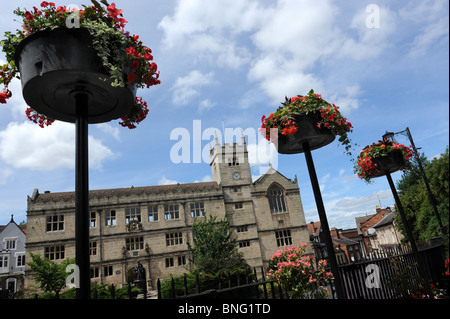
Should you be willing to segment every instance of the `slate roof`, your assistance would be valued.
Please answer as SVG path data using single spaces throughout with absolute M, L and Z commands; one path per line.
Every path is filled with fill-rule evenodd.
M 89 190 L 89 198 L 105 198 L 117 196 L 138 195 L 144 195 L 170 193 L 178 193 L 210 191 L 217 191 L 222 188 L 216 182 L 201 182 L 199 183 L 176 184 L 152 186 L 140 187 L 135 187 L 110 189 L 96 190 Z M 74 200 L 75 192 L 57 192 L 53 193 L 47 192 L 41 194 L 35 189 L 31 198 L 30 199 L 34 202 L 46 202 L 53 201 L 53 202 Z
M 373 228 L 377 228 L 388 225 L 392 223 L 394 218 L 395 218 L 395 212 L 391 212 L 391 213 L 384 217 L 383 219 L 373 226 Z

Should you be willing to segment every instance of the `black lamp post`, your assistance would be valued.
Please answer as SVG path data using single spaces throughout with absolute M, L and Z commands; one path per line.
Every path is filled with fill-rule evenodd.
M 409 140 L 413 149 L 415 157 L 417 161 L 419 169 L 425 184 L 429 200 L 432 205 L 434 212 L 442 233 L 444 236 L 447 232 L 446 226 L 444 226 L 440 217 L 437 207 L 435 198 L 432 192 L 422 164 L 416 147 L 415 146 L 412 136 L 408 127 L 403 131 L 397 132 L 395 133 L 391 132 L 387 132 L 382 136 L 383 140 L 393 139 L 394 135 L 406 133 Z
M 275 146 L 280 154 L 291 154 L 304 153 L 307 165 L 319 217 L 326 246 L 328 257 L 328 261 L 334 277 L 334 281 L 336 292 L 338 299 L 346 299 L 346 294 L 344 288 L 343 281 L 336 258 L 334 246 L 331 235 L 324 205 L 316 172 L 312 156 L 311 151 L 327 145 L 334 141 L 335 137 L 335 133 L 327 128 L 318 128 L 317 124 L 320 120 L 320 114 L 312 112 L 311 113 L 298 115 L 295 118 L 295 122 L 300 129 L 294 134 L 285 136 L 281 135 L 277 136 Z

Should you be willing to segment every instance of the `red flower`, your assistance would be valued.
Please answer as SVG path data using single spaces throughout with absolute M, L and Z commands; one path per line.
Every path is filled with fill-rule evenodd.
M 0 93 L 0 103 L 5 104 L 6 104 L 6 97 L 4 93 Z
M 116 3 L 113 3 L 107 7 L 108 13 L 108 17 L 112 18 L 116 25 L 116 27 L 123 28 L 125 27 L 125 23 L 129 22 L 123 18 L 120 18 L 117 16 L 122 15 L 123 11 L 124 10 L 118 9 L 116 9 L 115 4 Z
M 6 104 L 6 99 L 10 98 L 12 95 L 11 91 L 10 91 L 6 88 L 5 87 L 2 93 L 0 93 L 0 103 L 2 104 Z
M 145 53 L 144 57 L 146 61 L 150 61 L 153 60 L 153 56 L 149 53 Z
M 156 72 L 157 68 L 157 64 L 155 63 L 151 63 L 150 68 L 152 71 Z
M 135 70 L 138 69 L 140 64 L 139 61 L 135 60 L 133 60 L 130 67 Z
M 32 21 L 34 17 L 29 11 L 26 11 L 25 14 L 25 16 L 28 21 Z
M 126 48 L 126 53 L 127 55 L 131 55 L 135 56 L 137 53 L 134 47 L 130 47 Z
M 300 100 L 300 97 L 296 96 L 295 96 L 291 98 L 291 102 L 296 102 L 294 101 Z
M 41 7 L 46 7 L 50 4 L 48 2 L 44 1 L 41 3 Z
M 127 77 L 128 81 L 132 83 L 133 82 L 135 81 L 137 77 L 135 72 L 129 72 L 127 75 Z

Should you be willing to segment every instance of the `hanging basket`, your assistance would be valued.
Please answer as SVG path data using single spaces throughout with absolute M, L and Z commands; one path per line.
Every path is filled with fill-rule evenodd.
M 317 149 L 329 144 L 335 140 L 335 133 L 327 127 L 318 127 L 318 123 L 321 119 L 320 112 L 309 112 L 308 114 L 304 113 L 295 116 L 295 122 L 298 128 L 296 133 L 289 135 L 278 134 L 278 143 L 274 143 L 278 152 L 282 154 L 295 154 L 304 152 L 303 143 L 308 142 L 311 150 Z
M 23 96 L 28 105 L 38 112 L 54 119 L 73 123 L 76 119 L 75 100 L 74 96 L 81 92 L 88 94 L 88 123 L 101 123 L 117 119 L 129 113 L 135 101 L 136 88 L 132 86 L 120 87 L 113 87 L 108 73 L 104 68 L 101 61 L 96 52 L 92 47 L 92 41 L 89 32 L 84 28 L 72 29 L 60 28 L 52 30 L 39 31 L 32 34 L 20 42 L 16 50 L 15 61 L 19 69 L 23 92 Z
M 404 169 L 407 165 L 401 150 L 394 150 L 389 152 L 387 156 L 375 157 L 372 160 L 376 167 L 377 171 L 372 177 L 378 177 L 385 176 L 386 172 L 393 173 L 400 170 Z

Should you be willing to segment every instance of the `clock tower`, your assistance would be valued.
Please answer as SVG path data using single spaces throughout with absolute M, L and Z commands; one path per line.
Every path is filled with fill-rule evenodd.
M 212 172 L 213 180 L 217 182 L 220 186 L 225 187 L 233 186 L 248 185 L 252 183 L 251 172 L 248 157 L 248 153 L 243 132 L 241 138 L 241 146 L 237 143 L 230 144 L 226 143 L 223 146 L 219 143 L 217 135 L 215 135 L 215 143 L 214 148 L 210 150 L 210 163 Z

